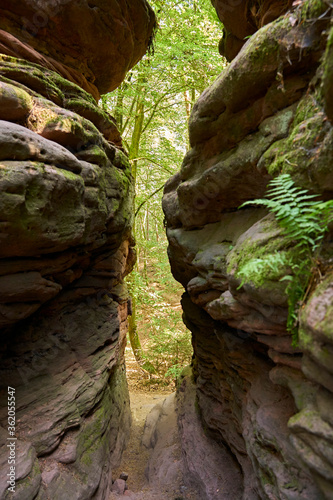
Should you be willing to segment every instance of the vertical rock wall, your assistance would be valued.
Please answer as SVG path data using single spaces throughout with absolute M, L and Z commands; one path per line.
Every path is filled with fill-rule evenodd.
M 298 185 L 329 199 L 333 195 L 332 142 L 332 81 L 332 5 L 326 1 L 297 1 L 290 11 L 290 2 L 280 2 L 277 11 L 278 18 L 252 35 L 243 47 L 213 85 L 204 91 L 194 107 L 189 126 L 191 148 L 185 157 L 180 171 L 166 184 L 163 203 L 166 216 L 170 259 L 173 275 L 187 289 L 183 299 L 184 319 L 193 334 L 194 357 L 193 368 L 197 400 L 204 428 L 229 455 L 234 470 L 221 469 L 221 476 L 241 477 L 237 499 L 333 499 L 333 464 L 332 449 L 333 421 L 332 268 L 332 230 L 326 237 L 319 261 L 322 276 L 302 310 L 298 347 L 293 347 L 290 335 L 286 330 L 287 307 L 286 284 L 280 280 L 285 271 L 268 274 L 256 282 L 248 278 L 242 286 L 238 272 L 250 259 L 279 252 L 292 252 L 273 217 L 261 208 L 237 208 L 245 201 L 263 197 L 268 181 L 280 173 L 289 173 Z M 214 2 L 230 22 L 229 29 L 233 30 L 232 17 L 241 19 L 240 9 L 249 23 L 260 2 L 221 2 Z M 232 500 L 227 491 L 220 489 L 219 493 L 207 494 L 206 498 Z M 202 476 L 202 465 L 198 464 L 197 478 Z M 181 429 L 184 416 L 180 415 Z
M 113 466 L 119 459 L 127 438 L 130 422 L 129 404 L 123 357 L 126 338 L 128 299 L 122 278 L 131 270 L 135 257 L 131 233 L 133 188 L 129 162 L 121 147 L 121 140 L 113 119 L 99 108 L 95 100 L 100 93 L 118 86 L 126 71 L 145 53 L 154 24 L 154 15 L 145 0 L 133 0 L 124 2 L 18 2 L 0 2 L 0 232 L 0 358 L 1 403 L 0 424 L 0 499 L 107 499 Z M 16 412 L 15 433 L 15 493 L 8 491 L 9 465 L 7 402 L 8 386 L 15 389 Z

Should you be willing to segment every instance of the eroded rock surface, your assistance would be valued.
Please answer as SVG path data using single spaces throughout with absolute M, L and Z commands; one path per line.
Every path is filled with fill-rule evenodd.
M 119 84 L 125 73 L 145 52 L 154 24 L 154 15 L 145 0 L 123 2 L 0 2 L 1 23 L 0 46 L 0 267 L 1 405 L 0 422 L 1 448 L 0 499 L 106 499 L 110 491 L 113 467 L 118 463 L 128 437 L 130 422 L 129 402 L 123 356 L 126 341 L 128 296 L 122 279 L 131 269 L 135 260 L 131 230 L 133 214 L 133 184 L 129 162 L 123 150 L 115 121 L 95 103 L 99 93 Z M 16 411 L 15 494 L 8 492 L 8 451 L 7 386 L 15 388 Z M 35 34 L 30 32 L 30 20 L 37 26 Z
M 262 19 L 251 25 L 254 33 L 213 85 L 205 90 L 193 108 L 189 127 L 191 148 L 185 157 L 180 171 L 166 184 L 163 204 L 166 215 L 170 262 L 174 276 L 186 289 L 183 304 L 185 322 L 192 331 L 195 357 L 193 362 L 197 399 L 204 427 L 229 455 L 229 460 L 240 474 L 241 492 L 231 499 L 333 499 L 332 420 L 333 381 L 332 362 L 332 231 L 327 235 L 320 257 L 322 279 L 311 293 L 302 311 L 298 346 L 294 347 L 286 329 L 287 309 L 286 283 L 280 280 L 288 270 L 281 268 L 258 277 L 249 276 L 243 283 L 239 272 L 250 260 L 282 251 L 286 255 L 294 250 L 286 242 L 274 218 L 263 209 L 254 207 L 238 208 L 245 201 L 263 197 L 268 181 L 280 173 L 289 173 L 297 184 L 329 200 L 333 194 L 332 145 L 332 6 L 325 2 L 298 1 L 283 15 L 291 2 L 268 2 L 282 8 L 268 24 Z M 219 13 L 236 37 L 240 36 L 230 16 L 241 14 L 249 22 L 249 11 L 255 14 L 259 2 L 215 2 Z M 201 461 L 191 464 L 197 475 L 202 474 Z M 202 498 L 225 498 L 205 492 Z
M 232 0 L 211 0 L 223 25 L 223 38 L 221 39 L 219 47 L 221 55 L 224 55 L 229 62 L 236 56 L 248 38 L 260 28 L 273 21 L 288 10 L 293 4 L 293 0 L 266 0 L 258 1 L 248 0 L 244 1 Z
M 37 0 L 15 0 L 11 2 L 0 0 L 0 52 L 12 56 L 27 60 L 56 71 L 66 78 L 76 83 L 96 96 L 100 93 L 105 93 L 114 89 L 122 82 L 127 71 L 137 63 L 146 52 L 155 22 L 155 15 L 146 0 L 75 0 L 47 0 L 46 2 Z

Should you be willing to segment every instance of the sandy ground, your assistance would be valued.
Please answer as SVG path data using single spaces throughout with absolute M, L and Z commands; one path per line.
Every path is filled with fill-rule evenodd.
M 152 391 L 148 392 L 130 392 L 132 416 L 132 424 L 130 440 L 128 446 L 123 455 L 122 462 L 119 468 L 113 472 L 114 479 L 118 478 L 121 472 L 126 472 L 129 476 L 127 482 L 128 488 L 133 494 L 130 498 L 144 500 L 170 500 L 175 498 L 170 491 L 154 491 L 148 483 L 145 474 L 145 470 L 149 456 L 149 451 L 142 446 L 141 442 L 146 416 L 155 405 L 165 399 L 166 393 L 158 393 Z M 120 496 L 112 493 L 109 500 L 119 500 Z

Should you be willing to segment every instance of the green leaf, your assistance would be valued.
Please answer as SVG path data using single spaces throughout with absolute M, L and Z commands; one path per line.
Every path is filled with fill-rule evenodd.
M 280 279 L 279 281 L 291 281 L 295 278 L 291 275 L 287 275 L 281 278 Z

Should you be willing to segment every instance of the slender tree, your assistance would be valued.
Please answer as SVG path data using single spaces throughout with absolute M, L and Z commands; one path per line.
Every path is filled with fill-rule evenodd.
M 217 46 L 221 33 L 221 25 L 209 0 L 149 0 L 158 16 L 159 26 L 154 43 L 154 54 L 147 55 L 130 73 L 123 84 L 114 93 L 103 96 L 103 106 L 107 107 L 116 119 L 132 164 L 132 173 L 136 187 L 136 218 L 134 230 L 138 249 L 138 260 L 143 264 L 141 270 L 147 281 L 147 252 L 158 242 L 157 248 L 165 242 L 161 204 L 162 189 L 166 180 L 177 171 L 188 146 L 187 124 L 194 102 L 201 92 L 213 81 L 223 68 L 225 63 L 218 53 Z M 132 295 L 133 313 L 129 320 L 129 335 L 133 351 L 140 365 L 152 371 L 152 367 L 144 364 L 144 355 L 137 329 L 136 313 L 138 309 L 135 291 L 135 281 L 133 276 L 129 283 Z M 166 253 L 163 259 L 167 262 Z

